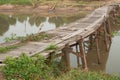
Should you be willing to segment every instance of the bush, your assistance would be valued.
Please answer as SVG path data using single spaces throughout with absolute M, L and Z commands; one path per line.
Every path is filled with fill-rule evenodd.
M 45 59 L 43 57 L 39 56 L 36 57 L 38 58 L 31 58 L 27 56 L 24 54 L 23 53 L 20 57 L 16 58 L 8 58 L 5 60 L 5 64 L 6 64 L 3 69 L 2 71 L 4 75 L 7 80 L 19 80 L 17 79 L 24 80 L 33 80 L 42 79 L 46 79 L 49 75 L 50 77 L 50 72 L 52 71 L 51 68 L 50 69 L 46 63 L 45 64 Z

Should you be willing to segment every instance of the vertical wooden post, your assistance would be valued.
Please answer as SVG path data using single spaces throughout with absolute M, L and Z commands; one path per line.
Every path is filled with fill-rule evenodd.
M 107 22 L 108 29 L 109 39 L 110 43 L 109 44 L 113 43 L 112 42 L 111 34 L 111 30 L 110 21 L 108 17 Z
M 79 47 L 81 56 L 82 66 L 83 69 L 86 70 L 88 69 L 87 64 L 85 53 L 84 48 L 83 39 L 81 39 L 77 42 L 79 43 Z
M 77 64 L 79 68 L 80 65 L 79 56 L 75 56 L 77 57 Z M 79 55 L 78 46 L 76 43 L 76 51 L 77 55 Z
M 93 44 L 93 34 L 91 34 L 89 38 L 90 43 L 89 48 L 91 51 Z
M 65 46 L 62 50 L 63 55 L 64 54 L 62 58 L 64 62 L 64 63 L 65 67 L 64 65 L 66 71 L 70 70 L 70 57 L 69 53 L 71 52 L 71 49 L 69 45 L 68 44 L 66 45 Z
M 95 43 L 96 41 L 96 46 L 97 56 L 98 64 L 102 63 L 100 61 L 100 57 L 99 44 L 98 37 L 98 33 L 96 31 L 95 35 L 96 33 Z
M 106 26 L 106 22 L 104 20 L 104 26 L 103 24 L 104 30 L 104 35 L 105 41 L 106 51 L 108 51 L 108 44 L 107 40 L 108 42 L 107 35 Z

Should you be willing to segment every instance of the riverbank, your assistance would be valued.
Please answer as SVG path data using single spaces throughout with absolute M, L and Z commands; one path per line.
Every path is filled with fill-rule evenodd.
M 12 1 L 14 2 L 7 1 L 9 2 L 5 1 L 7 2 L 4 1 L 0 2 L 1 6 L 0 4 L 0 13 L 7 13 L 5 14 L 12 13 L 36 13 L 43 14 L 47 15 L 51 13 L 62 14 L 66 14 L 67 16 L 69 12 L 70 13 L 73 14 L 78 13 L 82 11 L 87 11 L 85 12 L 92 11 L 97 8 L 102 6 L 107 5 L 113 4 L 118 2 L 120 0 L 112 1 L 114 0 L 104 1 L 89 1 L 91 2 L 87 1 L 44 1 L 36 3 L 37 2 L 27 2 L 27 0 L 26 1 L 25 3 L 23 0 L 23 2 L 20 0 L 19 2 L 19 0 L 16 2 Z
M 70 71 L 64 74 L 63 74 L 60 76 L 56 78 L 51 78 L 48 80 L 120 80 L 120 76 L 116 75 L 108 75 L 101 72 L 102 73 L 88 71 L 81 71 L 78 67 L 77 69 L 73 69 Z

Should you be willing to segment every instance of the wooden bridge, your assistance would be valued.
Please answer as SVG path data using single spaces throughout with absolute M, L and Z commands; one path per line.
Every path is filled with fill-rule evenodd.
M 54 51 L 55 50 L 49 50 L 45 51 L 45 48 L 51 44 L 53 44 L 54 43 L 57 47 L 56 51 L 60 52 L 61 53 L 54 55 L 57 57 L 63 56 L 62 57 L 62 59 L 65 59 L 65 64 L 69 69 L 70 64 L 70 60 L 69 53 L 72 53 L 76 55 L 77 56 L 77 60 L 79 60 L 79 58 L 81 58 L 82 66 L 82 68 L 87 69 L 86 53 L 87 53 L 86 47 L 92 48 L 90 47 L 94 45 L 95 42 L 95 44 L 97 53 L 97 57 L 96 55 L 99 64 L 100 64 L 100 60 L 99 43 L 99 37 L 102 36 L 103 38 L 104 43 L 105 41 L 106 50 L 108 50 L 110 46 L 111 42 L 111 28 L 110 24 L 113 20 L 114 22 L 114 17 L 116 16 L 116 12 L 119 12 L 119 4 L 114 5 L 101 7 L 95 10 L 90 14 L 85 17 L 86 18 L 81 19 L 62 27 L 60 27 L 56 29 L 45 32 L 46 34 L 50 35 L 54 35 L 53 37 L 49 39 L 45 39 L 40 41 L 30 41 L 24 44 L 24 46 L 21 46 L 16 49 L 11 50 L 5 53 L 0 53 L 0 61 L 3 62 L 6 58 L 7 57 L 17 57 L 21 55 L 23 53 L 27 54 L 28 56 L 32 56 L 39 53 L 41 55 L 45 57 L 47 57 L 51 55 Z M 76 51 L 73 51 L 71 47 L 71 46 L 75 46 L 76 47 Z M 85 45 L 85 41 L 86 42 L 90 43 L 87 45 Z M 0 46 L 4 46 L 4 44 L 1 44 Z

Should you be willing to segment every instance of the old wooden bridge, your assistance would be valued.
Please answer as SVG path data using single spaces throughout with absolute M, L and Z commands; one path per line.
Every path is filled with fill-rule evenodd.
M 0 61 L 3 62 L 6 58 L 7 57 L 17 57 L 21 55 L 23 53 L 27 54 L 28 56 L 32 56 L 39 53 L 41 55 L 47 57 L 51 55 L 54 51 L 52 50 L 45 51 L 45 48 L 49 45 L 54 43 L 57 47 L 57 49 L 56 50 L 60 53 L 55 55 L 57 57 L 63 56 L 62 57 L 64 60 L 65 58 L 65 64 L 68 68 L 70 65 L 70 60 L 69 53 L 72 53 L 76 55 L 77 57 L 78 62 L 80 57 L 82 64 L 82 68 L 87 69 L 86 53 L 87 53 L 86 47 L 92 48 L 90 47 L 95 43 L 97 53 L 96 55 L 98 63 L 100 64 L 100 59 L 99 42 L 99 37 L 102 36 L 104 42 L 106 47 L 106 50 L 108 50 L 110 46 L 111 42 L 111 28 L 110 24 L 114 21 L 114 17 L 115 17 L 117 12 L 119 12 L 119 4 L 115 4 L 117 5 L 113 5 L 101 7 L 95 10 L 90 14 L 85 17 L 85 18 L 78 20 L 75 22 L 69 24 L 65 26 L 57 28 L 58 29 L 48 31 L 44 33 L 51 35 L 55 35 L 51 38 L 46 40 L 46 39 L 43 40 L 39 42 L 31 41 L 27 42 L 24 46 L 21 46 L 16 49 L 11 50 L 5 53 L 0 53 Z M 73 51 L 71 47 L 75 45 L 76 51 Z M 85 45 L 85 42 L 87 42 L 90 44 Z M 4 44 L 1 44 L 0 46 L 4 46 Z

